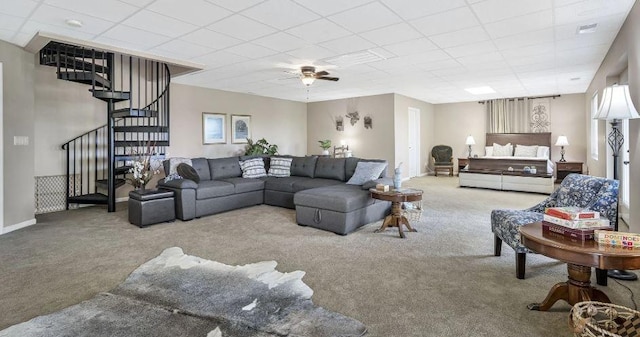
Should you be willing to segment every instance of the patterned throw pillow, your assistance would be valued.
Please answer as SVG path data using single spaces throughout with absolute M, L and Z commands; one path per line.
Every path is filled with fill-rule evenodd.
M 361 185 L 369 181 L 377 179 L 383 171 L 387 166 L 387 163 L 371 162 L 361 162 L 363 161 L 357 163 L 355 171 L 353 175 L 346 184 L 357 185 Z
M 188 158 L 175 157 L 169 159 L 169 172 L 166 172 L 167 176 L 170 175 L 178 174 L 177 170 L 177 166 L 182 163 L 186 163 L 190 166 L 192 165 L 192 161 Z
M 268 175 L 265 169 L 264 162 L 263 158 L 254 158 L 239 162 L 242 170 L 242 178 L 255 178 L 264 177 Z
M 507 145 L 502 145 L 495 143 L 493 143 L 493 153 L 492 155 L 496 157 L 513 156 L 513 148 L 511 144 L 512 143 L 505 144 Z
M 536 157 L 537 155 L 538 147 L 537 145 L 529 146 L 521 145 L 517 144 L 515 148 L 514 157 Z
M 290 171 L 292 160 L 294 158 L 272 157 L 270 161 L 270 166 L 268 176 L 279 177 L 290 177 Z

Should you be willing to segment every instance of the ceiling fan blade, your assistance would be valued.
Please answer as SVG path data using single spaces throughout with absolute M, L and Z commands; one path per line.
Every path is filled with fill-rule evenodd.
M 337 77 L 328 77 L 325 76 L 321 77 L 317 77 L 317 79 L 322 80 L 337 81 L 340 79 Z
M 325 76 L 325 75 L 329 75 L 330 74 L 326 71 L 320 71 L 314 74 L 316 75 L 314 76 L 318 77 Z

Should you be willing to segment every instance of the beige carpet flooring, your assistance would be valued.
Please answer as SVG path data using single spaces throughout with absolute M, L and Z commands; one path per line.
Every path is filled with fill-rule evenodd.
M 0 329 L 75 304 L 112 288 L 125 279 L 130 272 L 168 247 L 179 246 L 188 254 L 229 264 L 243 264 L 266 260 L 276 260 L 280 271 L 304 270 L 306 274 L 303 280 L 315 291 L 313 299 L 316 304 L 360 320 L 369 327 L 369 336 L 571 336 L 567 323 L 569 304 L 557 303 L 550 312 L 533 312 L 526 309 L 528 303 L 542 301 L 552 285 L 566 279 L 565 264 L 539 255 L 528 254 L 526 280 L 515 279 L 514 251 L 505 245 L 502 257 L 494 257 L 489 215 L 494 208 L 526 208 L 544 199 L 544 195 L 463 188 L 458 188 L 456 177 L 425 177 L 412 179 L 404 185 L 424 189 L 424 211 L 421 221 L 414 223 L 417 233 L 409 233 L 403 241 L 392 228 L 384 233 L 373 233 L 382 222 L 368 224 L 347 237 L 296 225 L 293 210 L 262 205 L 184 222 L 178 221 L 140 229 L 128 223 L 126 205 L 118 205 L 118 212 L 108 213 L 101 207 L 91 207 L 39 216 L 37 225 L 0 236 Z M 632 307 L 630 291 L 611 280 L 604 289 L 614 303 Z M 640 295 L 640 282 L 625 282 L 635 293 Z

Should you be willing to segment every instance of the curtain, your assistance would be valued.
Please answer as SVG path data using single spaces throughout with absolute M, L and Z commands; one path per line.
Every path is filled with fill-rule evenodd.
M 515 133 L 530 132 L 530 103 L 528 98 L 522 99 L 501 99 L 489 100 L 485 102 L 487 114 L 487 133 Z

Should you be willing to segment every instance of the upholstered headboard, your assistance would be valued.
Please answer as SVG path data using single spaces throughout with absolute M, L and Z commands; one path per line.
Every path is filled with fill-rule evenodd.
M 531 145 L 548 146 L 551 153 L 551 132 L 545 133 L 486 133 L 486 146 L 490 146 L 494 143 L 498 144 L 503 145 L 510 143 L 514 145 L 518 144 L 525 145 Z

